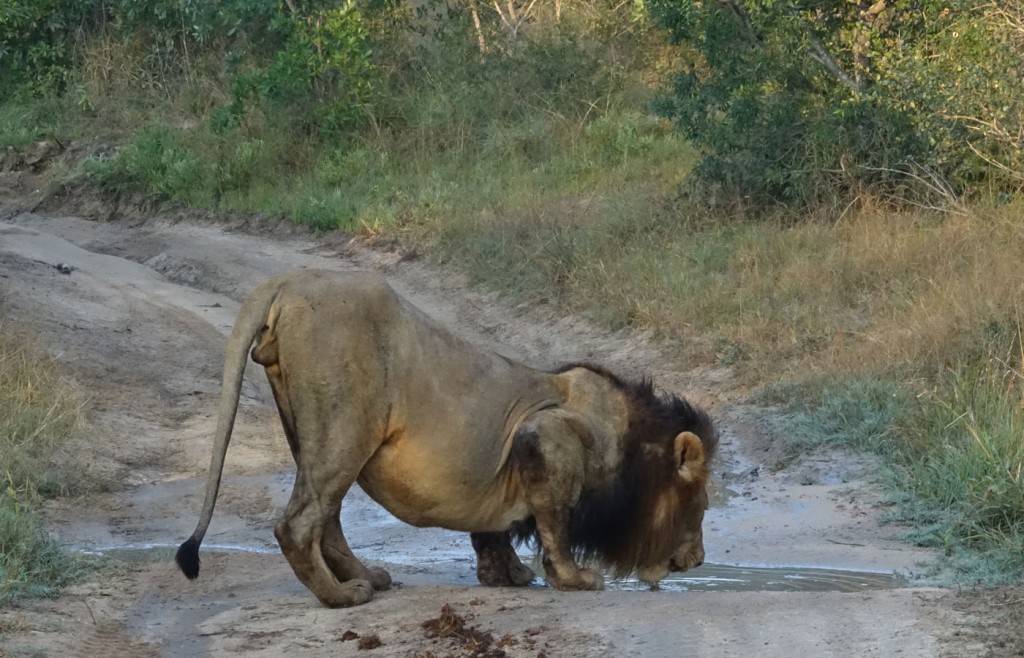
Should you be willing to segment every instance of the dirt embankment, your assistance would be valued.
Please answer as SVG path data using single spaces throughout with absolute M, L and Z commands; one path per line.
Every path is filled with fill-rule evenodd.
M 359 609 L 324 610 L 297 581 L 273 543 L 272 527 L 291 489 L 291 461 L 261 372 L 249 372 L 216 516 L 204 547 L 203 574 L 191 584 L 170 563 L 171 551 L 195 526 L 208 461 L 224 341 L 242 296 L 269 274 L 305 266 L 382 272 L 402 295 L 471 341 L 543 367 L 574 360 L 595 360 L 628 375 L 649 374 L 660 384 L 710 407 L 723 428 L 723 457 L 715 467 L 719 499 L 706 520 L 708 560 L 721 565 L 816 567 L 913 574 L 929 556 L 895 540 L 898 529 L 878 526 L 877 495 L 859 480 L 862 464 L 846 455 L 816 455 L 773 473 L 763 463 L 771 445 L 759 412 L 729 398 L 729 372 L 712 368 L 682 373 L 643 334 L 608 334 L 550 308 L 509 308 L 418 262 L 364 250 L 336 250 L 302 236 L 268 238 L 157 217 L 139 225 L 30 214 L 8 207 L 0 212 L 0 284 L 8 288 L 8 314 L 39 332 L 66 369 L 88 390 L 90 430 L 68 445 L 60 461 L 89 494 L 51 502 L 47 510 L 54 532 L 73 546 L 116 553 L 126 561 L 115 573 L 72 588 L 56 601 L 24 602 L 0 611 L 0 650 L 93 656 L 300 655 L 458 656 L 897 655 L 974 655 L 996 646 L 997 634 L 979 632 L 979 607 L 959 605 L 948 591 L 924 588 L 770 591 L 769 577 L 751 583 L 747 591 L 682 590 L 561 593 L 538 586 L 516 591 L 477 587 L 469 539 L 457 533 L 409 528 L 354 491 L 342 512 L 352 548 L 367 561 L 386 565 L 400 584 Z M 459 631 L 430 634 L 446 624 Z M 54 267 L 58 262 L 73 266 L 69 274 Z

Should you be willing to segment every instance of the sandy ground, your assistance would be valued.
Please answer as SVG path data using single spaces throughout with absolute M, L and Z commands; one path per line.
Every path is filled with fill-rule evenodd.
M 932 557 L 897 540 L 901 529 L 879 524 L 878 494 L 861 480 L 865 463 L 848 455 L 818 453 L 772 471 L 774 442 L 764 428 L 764 410 L 743 405 L 726 369 L 675 369 L 669 349 L 638 333 L 609 334 L 551 308 L 512 308 L 410 258 L 304 237 L 290 230 L 255 232 L 237 223 L 204 224 L 157 216 L 143 221 L 98 221 L 22 211 L 0 179 L 0 287 L 7 288 L 5 318 L 34 328 L 87 395 L 89 428 L 63 449 L 58 462 L 88 494 L 52 501 L 46 511 L 54 534 L 73 547 L 119 557 L 118 567 L 49 601 L 23 601 L 0 610 L 0 655 L 165 656 L 588 656 L 898 656 L 981 655 L 998 645 L 1000 630 L 985 625 L 985 604 L 963 605 L 947 590 L 914 586 L 914 577 Z M 203 545 L 203 575 L 190 584 L 171 563 L 172 548 L 190 534 L 197 519 L 209 454 L 225 339 L 241 299 L 258 281 L 274 273 L 300 267 L 378 271 L 417 306 L 478 345 L 545 367 L 572 360 L 594 360 L 627 375 L 650 374 L 661 385 L 708 406 L 723 430 L 722 456 L 715 466 L 716 502 L 705 523 L 708 565 L 659 592 L 636 591 L 626 582 L 600 593 L 560 593 L 538 584 L 523 590 L 490 589 L 476 585 L 472 550 L 464 534 L 404 526 L 355 490 L 345 502 L 342 522 L 357 555 L 388 568 L 399 584 L 358 609 L 326 610 L 296 580 L 275 545 L 271 529 L 291 490 L 292 464 L 262 373 L 250 368 L 213 525 Z M 430 637 L 422 623 L 439 619 L 445 604 L 466 626 L 452 637 Z M 808 566 L 870 573 L 838 575 L 802 570 Z M 882 587 L 893 573 L 910 578 L 899 587 Z M 56 262 L 74 266 L 70 275 L 57 271 Z

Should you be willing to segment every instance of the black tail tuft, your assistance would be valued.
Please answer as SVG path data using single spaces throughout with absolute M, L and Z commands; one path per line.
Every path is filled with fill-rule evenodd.
M 189 580 L 197 579 L 200 569 L 199 546 L 199 542 L 194 536 L 191 537 L 180 546 L 175 557 L 175 561 L 183 573 Z

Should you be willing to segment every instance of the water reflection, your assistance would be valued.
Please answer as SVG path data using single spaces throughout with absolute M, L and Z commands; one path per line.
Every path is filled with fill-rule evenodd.
M 753 567 L 707 564 L 683 573 L 671 574 L 661 581 L 660 589 L 664 591 L 802 591 L 817 592 L 828 591 L 851 592 L 895 588 L 905 585 L 905 579 L 895 574 L 794 567 Z M 649 590 L 649 586 L 633 578 L 607 581 L 607 589 L 624 590 Z

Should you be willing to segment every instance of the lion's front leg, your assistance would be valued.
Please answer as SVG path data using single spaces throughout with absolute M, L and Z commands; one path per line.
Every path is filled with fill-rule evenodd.
M 579 498 L 584 475 L 583 456 L 579 438 L 572 426 L 558 416 L 539 414 L 528 426 L 524 425 L 517 434 L 514 445 L 518 470 L 524 486 L 527 504 L 535 520 L 540 541 L 543 549 L 546 578 L 551 585 L 560 590 L 603 590 L 604 583 L 601 575 L 591 570 L 579 568 L 572 554 L 569 536 L 569 524 L 572 507 Z
M 571 552 L 568 534 L 568 513 L 553 509 L 549 511 L 535 510 L 535 516 L 539 535 L 544 553 L 543 562 L 547 581 L 555 588 L 561 590 L 600 590 L 604 588 L 604 580 L 600 574 L 592 570 L 579 568 Z
M 478 579 L 481 584 L 492 587 L 525 586 L 532 582 L 534 575 L 533 571 L 521 562 L 512 545 L 510 533 L 506 532 L 483 532 L 471 533 L 471 541 L 477 556 L 477 569 Z

